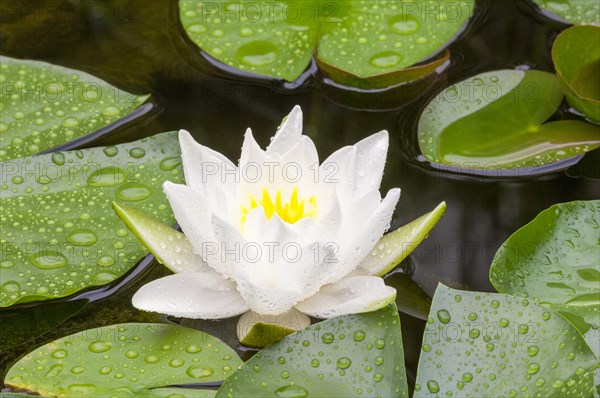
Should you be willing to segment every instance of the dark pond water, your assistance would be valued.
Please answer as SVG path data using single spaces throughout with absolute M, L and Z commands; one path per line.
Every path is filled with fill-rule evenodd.
M 2 2 L 0 33 L 0 53 L 13 57 L 38 59 L 87 71 L 123 88 L 156 94 L 161 112 L 131 128 L 107 136 L 92 145 L 102 145 L 133 140 L 165 131 L 187 129 L 202 143 L 234 159 L 238 159 L 244 130 L 250 125 L 259 143 L 266 145 L 281 119 L 296 104 L 302 105 L 305 116 L 305 133 L 313 138 L 323 158 L 340 146 L 347 145 L 382 129 L 390 131 L 391 144 L 382 191 L 401 186 L 402 194 L 392 226 L 399 226 L 429 211 L 444 199 L 448 206 L 446 214 L 430 236 L 410 257 L 414 271 L 413 278 L 432 294 L 438 282 L 461 289 L 493 291 L 488 279 L 489 265 L 497 249 L 509 235 L 554 203 L 599 198 L 600 186 L 595 180 L 562 171 L 543 176 L 501 179 L 463 176 L 429 168 L 418 161 L 415 146 L 416 123 L 426 102 L 447 85 L 479 72 L 504 68 L 531 68 L 552 71 L 549 49 L 553 39 L 565 26 L 541 16 L 528 1 L 481 1 L 473 25 L 450 47 L 453 61 L 442 78 L 411 103 L 403 103 L 404 97 L 399 94 L 395 109 L 383 111 L 357 110 L 340 98 L 334 101 L 326 95 L 318 82 L 308 82 L 300 88 L 288 91 L 273 88 L 272 84 L 248 84 L 210 68 L 198 69 L 199 56 L 194 48 L 187 48 L 176 19 L 176 2 L 161 0 L 117 0 L 101 2 L 59 0 L 44 2 Z M 63 300 L 34 307 L 26 306 L 0 312 L 0 381 L 13 361 L 33 348 L 54 339 L 86 328 L 126 321 L 155 321 L 164 319 L 157 315 L 141 313 L 130 306 L 130 297 L 141 285 L 166 273 L 161 265 L 147 260 L 118 285 L 85 294 L 92 302 Z M 415 370 L 423 325 L 420 320 L 402 315 L 403 328 L 409 373 Z M 221 337 L 234 344 L 235 337 L 231 327 L 224 323 L 214 329 L 222 332 Z M 598 162 L 586 160 L 585 174 L 597 173 Z M 7 349 L 14 341 L 23 341 L 19 346 Z

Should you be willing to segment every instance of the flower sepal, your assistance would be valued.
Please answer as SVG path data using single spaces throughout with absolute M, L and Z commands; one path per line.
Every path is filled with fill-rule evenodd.
M 278 341 L 288 335 L 310 326 L 311 322 L 309 317 L 294 308 L 289 311 L 279 315 L 261 315 L 252 311 L 249 311 L 242 315 L 238 322 L 236 330 L 238 338 L 241 344 L 248 347 L 261 349 Z

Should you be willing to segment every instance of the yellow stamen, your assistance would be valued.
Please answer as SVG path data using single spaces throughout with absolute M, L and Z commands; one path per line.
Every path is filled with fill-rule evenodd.
M 266 218 L 271 219 L 276 213 L 280 219 L 291 224 L 295 223 L 300 220 L 307 217 L 315 217 L 317 210 L 317 200 L 316 195 L 311 196 L 308 200 L 299 198 L 297 185 L 292 192 L 291 196 L 288 202 L 284 204 L 282 197 L 282 191 L 278 190 L 273 201 L 269 192 L 265 187 L 263 190 L 261 199 L 257 199 L 251 195 L 249 197 L 249 206 L 241 205 L 241 221 L 243 226 L 250 211 L 260 206 L 263 207 Z

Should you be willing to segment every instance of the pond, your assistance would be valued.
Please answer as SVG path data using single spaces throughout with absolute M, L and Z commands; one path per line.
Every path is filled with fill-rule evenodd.
M 432 298 L 439 282 L 453 289 L 474 292 L 496 292 L 490 281 L 490 266 L 498 250 L 511 235 L 552 205 L 574 201 L 592 201 L 600 198 L 598 150 L 533 168 L 473 169 L 428 161 L 421 153 L 417 132 L 422 111 L 443 89 L 482 72 L 505 70 L 555 72 L 551 50 L 555 38 L 570 25 L 542 11 L 531 1 L 479 1 L 467 26 L 449 45 L 450 57 L 434 79 L 419 86 L 416 95 L 413 89 L 375 90 L 343 87 L 322 76 L 314 59 L 296 83 L 247 74 L 203 55 L 186 34 L 179 20 L 178 2 L 165 0 L 141 1 L 118 0 L 67 2 L 4 3 L 2 15 L 0 54 L 13 58 L 39 60 L 86 72 L 131 93 L 152 95 L 145 107 L 124 124 L 104 132 L 90 141 L 82 141 L 76 148 L 91 148 L 117 145 L 184 128 L 200 143 L 221 153 L 236 163 L 247 127 L 251 127 L 257 142 L 264 148 L 286 114 L 299 104 L 304 114 L 304 134 L 312 138 L 322 160 L 344 145 L 351 145 L 379 131 L 389 131 L 389 147 L 381 188 L 382 194 L 395 187 L 401 187 L 401 195 L 393 215 L 390 230 L 405 225 L 445 201 L 448 209 L 426 238 L 402 263 L 398 272 L 407 275 Z M 54 340 L 89 329 L 130 322 L 153 322 L 180 325 L 202 330 L 226 342 L 246 361 L 258 350 L 242 346 L 236 336 L 235 322 L 191 320 L 137 310 L 131 303 L 134 293 L 151 281 L 171 273 L 149 255 L 124 276 L 55 300 L 13 304 L 1 309 L 0 380 L 4 380 L 10 368 L 24 355 Z M 400 310 L 407 383 L 412 394 L 416 384 L 426 321 Z M 583 113 L 573 110 L 566 100 L 550 111 L 550 120 L 585 120 Z M 292 388 L 277 391 L 277 396 L 305 396 Z M 591 256 L 590 271 L 598 270 L 600 260 Z M 415 388 L 427 390 L 435 395 L 436 386 L 429 384 Z M 92 396 L 91 391 L 82 387 L 77 396 Z M 134 185 L 125 195 L 143 194 Z M 599 304 L 597 290 L 591 299 L 592 308 Z M 336 371 L 350 366 L 338 360 Z M 597 245 L 597 229 L 592 237 L 591 245 Z M 214 393 L 220 383 L 208 386 Z M 93 203 L 87 205 L 91 214 L 95 211 Z M 314 2 L 323 8 L 328 2 Z M 173 225 L 173 219 L 160 220 Z M 1 258 L 8 259 L 8 248 Z M 1 285 L 5 282 L 0 268 Z

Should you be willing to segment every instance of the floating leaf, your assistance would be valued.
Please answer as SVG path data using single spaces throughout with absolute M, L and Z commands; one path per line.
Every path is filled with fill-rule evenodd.
M 173 388 L 180 385 L 217 382 L 225 379 L 242 363 L 235 351 L 218 339 L 203 332 L 174 325 L 146 323 L 126 323 L 87 330 L 56 340 L 28 354 L 11 367 L 5 379 L 7 385 L 41 394 L 66 397 L 147 396 L 165 397 L 176 392 L 187 397 L 211 396 L 212 392 L 205 392 L 195 389 Z
M 179 145 L 175 133 L 167 133 L 122 145 L 34 156 L 0 163 L 2 178 L 0 209 L 2 213 L 2 233 L 0 269 L 2 280 L 0 288 L 0 308 L 14 304 L 67 296 L 88 287 L 106 284 L 119 277 L 130 269 L 147 253 L 110 207 L 113 200 L 123 201 L 156 217 L 164 223 L 174 223 L 174 219 L 160 185 L 166 180 L 181 182 L 182 173 L 175 159 L 179 159 Z
M 460 397 L 518 397 L 527 395 L 533 397 L 590 397 L 594 388 L 593 369 L 598 365 L 598 361 L 577 330 L 560 316 L 527 299 L 502 294 L 459 291 L 440 284 L 435 294 L 424 336 L 415 389 L 415 397 L 455 396 Z
M 599 263 L 600 243 L 598 238 L 600 233 L 600 201 L 579 201 L 554 205 L 543 211 L 532 221 L 513 234 L 496 253 L 490 271 L 490 280 L 498 291 L 529 298 L 550 307 L 563 315 L 584 334 L 589 330 L 592 324 L 595 328 L 600 327 L 600 267 Z
M 419 143 L 422 152 L 428 161 L 456 166 L 466 169 L 509 169 L 539 166 L 578 155 L 600 146 L 600 128 L 591 124 L 573 120 L 562 120 L 541 124 L 552 116 L 562 101 L 563 95 L 558 79 L 550 73 L 535 71 L 500 70 L 480 74 L 460 82 L 447 88 L 428 104 L 421 116 L 418 129 Z
M 539 7 L 572 24 L 600 24 L 600 3 L 596 0 L 533 0 Z
M 374 312 L 341 316 L 318 323 L 286 337 L 256 354 L 228 379 L 219 390 L 216 397 L 237 397 L 241 396 L 264 397 L 340 397 L 359 396 L 408 397 L 399 318 L 394 304 Z
M 430 58 L 441 50 L 461 31 L 472 14 L 475 1 L 466 0 L 459 3 L 449 0 L 418 0 L 407 4 L 402 2 L 383 0 L 297 2 L 282 0 L 266 5 L 220 0 L 209 3 L 199 0 L 179 0 L 180 19 L 184 30 L 191 41 L 214 58 L 232 67 L 256 74 L 291 81 L 295 80 L 306 70 L 316 52 L 319 61 L 337 76 L 359 80 L 374 77 L 382 79 L 388 84 L 397 84 L 414 77 L 415 70 L 408 71 L 408 75 L 394 73 Z M 418 71 L 419 78 L 426 71 L 421 67 Z M 380 84 L 369 82 L 371 86 Z
M 361 77 L 345 70 L 337 67 L 317 58 L 317 63 L 321 72 L 326 77 L 346 87 L 354 87 L 367 90 L 387 88 L 393 86 L 400 86 L 405 88 L 405 83 L 416 81 L 435 72 L 439 68 L 449 62 L 450 57 L 450 53 L 447 49 L 441 56 L 429 62 L 419 65 L 409 67 L 395 71 L 386 73 L 372 75 L 367 77 Z M 378 92 L 379 96 L 383 93 Z M 394 100 L 398 101 L 397 96 Z
M 567 98 L 570 104 L 593 121 L 600 122 L 600 26 L 575 26 L 561 33 L 554 42 L 552 49 L 552 57 L 557 74 L 566 88 Z
M 149 95 L 138 96 L 121 90 L 98 78 L 84 72 L 38 61 L 16 59 L 0 56 L 0 83 L 2 87 L 2 95 L 0 99 L 0 108 L 2 112 L 2 120 L 0 124 L 0 162 L 12 159 L 36 154 L 75 140 L 80 141 L 97 137 L 83 137 L 109 125 L 128 115 L 148 99 Z
M 434 210 L 403 226 L 383 236 L 369 255 L 361 264 L 361 268 L 365 269 L 370 274 L 381 276 L 385 275 L 392 270 L 406 258 L 428 235 L 446 211 L 446 203 L 442 201 Z

